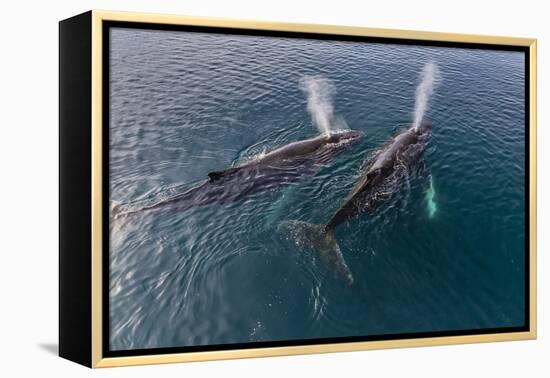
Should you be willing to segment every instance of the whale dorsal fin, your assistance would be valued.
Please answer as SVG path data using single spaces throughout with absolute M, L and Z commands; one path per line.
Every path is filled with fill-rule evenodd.
M 211 182 L 216 181 L 222 178 L 223 176 L 223 171 L 216 171 L 208 173 L 208 176 Z
M 219 171 L 215 171 L 208 173 L 208 176 L 210 180 L 210 182 L 214 182 L 219 180 L 226 176 L 227 175 L 233 173 L 238 170 L 239 170 L 239 167 L 233 167 L 225 170 Z

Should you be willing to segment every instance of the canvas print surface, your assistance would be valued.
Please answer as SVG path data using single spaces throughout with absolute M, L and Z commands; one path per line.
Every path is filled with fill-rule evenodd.
M 251 343 L 328 341 L 344 338 L 382 338 L 453 331 L 471 332 L 522 327 L 527 322 L 525 289 L 526 196 L 525 53 L 520 51 L 287 36 L 113 27 L 109 33 L 109 74 L 108 177 L 109 181 L 108 344 L 111 351 L 183 347 L 245 345 Z

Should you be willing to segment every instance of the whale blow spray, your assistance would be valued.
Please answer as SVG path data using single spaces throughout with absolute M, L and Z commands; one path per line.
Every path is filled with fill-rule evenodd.
M 430 62 L 425 65 L 420 76 L 420 82 L 416 89 L 416 93 L 413 124 L 412 127 L 416 130 L 421 123 L 425 113 L 427 111 L 429 100 L 441 80 L 440 72 L 438 66 L 434 63 Z
M 334 130 L 340 130 L 347 129 L 347 125 L 342 118 L 334 116 L 333 99 L 337 89 L 331 80 L 322 76 L 305 76 L 300 82 L 300 88 L 307 96 L 307 108 L 312 118 L 312 122 L 321 134 L 329 134 Z

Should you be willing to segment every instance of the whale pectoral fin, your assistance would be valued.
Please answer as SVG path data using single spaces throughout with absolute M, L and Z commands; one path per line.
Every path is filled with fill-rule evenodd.
M 223 178 L 223 177 L 236 171 L 239 170 L 239 167 L 235 167 L 220 171 L 215 171 L 208 173 L 208 176 L 210 180 L 210 182 L 214 182 L 219 180 Z
M 431 174 L 429 176 L 429 185 L 426 191 L 425 192 L 425 197 L 427 209 L 428 214 L 429 218 L 434 218 L 437 212 L 436 193 L 433 181 L 433 178 Z
M 425 159 L 421 159 L 418 163 L 416 167 L 416 171 L 415 172 L 416 176 L 424 179 L 428 178 L 430 174 L 426 163 Z

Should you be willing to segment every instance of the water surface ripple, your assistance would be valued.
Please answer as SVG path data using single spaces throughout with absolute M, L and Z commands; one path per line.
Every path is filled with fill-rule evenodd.
M 524 54 L 514 52 L 214 34 L 117 29 L 111 30 L 110 95 L 110 206 L 137 209 L 180 194 L 205 180 L 207 172 L 223 169 L 290 142 L 316 136 L 300 81 L 305 77 L 321 75 L 335 84 L 334 111 L 351 128 L 366 133 L 361 143 L 336 156 L 332 162 L 283 185 L 271 184 L 238 200 L 157 213 L 146 213 L 111 220 L 109 278 L 110 310 L 110 345 L 113 350 L 218 344 L 516 326 L 523 324 L 524 236 Z M 338 228 L 336 236 L 356 282 L 350 288 L 340 282 L 314 252 L 300 248 L 279 226 L 289 221 L 326 222 L 351 190 L 364 158 L 411 122 L 418 75 L 427 61 L 437 62 L 443 78 L 432 99 L 429 112 L 434 132 L 424 157 L 436 191 L 437 214 L 431 219 L 427 213 L 423 180 L 409 179 L 386 206 Z

